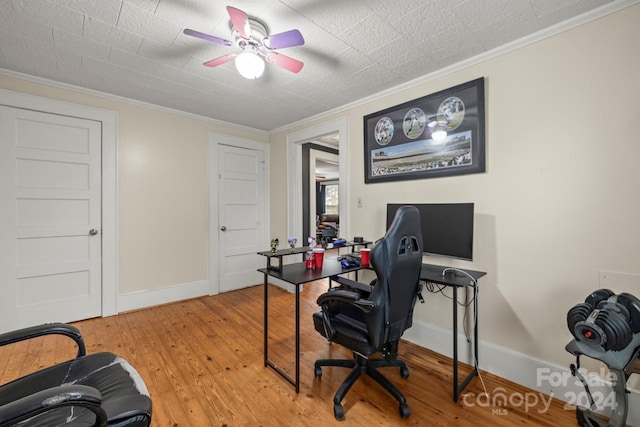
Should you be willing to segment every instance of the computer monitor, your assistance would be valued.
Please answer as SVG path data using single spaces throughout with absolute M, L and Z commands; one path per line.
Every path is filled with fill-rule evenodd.
M 387 205 L 387 215 L 386 220 L 388 229 L 399 207 L 407 205 L 415 206 L 420 213 L 423 244 L 423 252 L 428 255 L 432 255 L 473 261 L 473 255 L 474 203 L 447 203 L 427 204 L 396 203 Z

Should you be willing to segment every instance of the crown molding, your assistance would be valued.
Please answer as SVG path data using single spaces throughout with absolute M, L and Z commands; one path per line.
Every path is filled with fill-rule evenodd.
M 255 133 L 267 136 L 270 132 L 262 130 L 199 115 L 150 103 L 103 92 L 45 78 L 30 75 L 2 68 L 0 68 L 0 75 L 28 81 L 39 84 L 43 84 L 88 95 L 109 99 L 125 103 L 139 106 L 159 111 L 199 120 L 218 125 Z
M 272 130 L 270 134 L 281 132 L 319 120 L 332 115 L 341 113 L 353 108 L 372 102 L 401 91 L 407 90 L 450 74 L 484 62 L 575 28 L 633 5 L 640 3 L 640 0 L 615 0 L 607 4 L 562 22 L 521 38 L 446 67 L 364 98 L 352 102 L 330 110 Z

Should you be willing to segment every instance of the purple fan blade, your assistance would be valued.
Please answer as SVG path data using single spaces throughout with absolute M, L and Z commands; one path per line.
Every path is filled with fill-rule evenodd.
M 227 6 L 227 10 L 234 28 L 236 29 L 241 37 L 246 40 L 249 40 L 251 32 L 248 17 L 246 13 L 240 10 L 230 6 Z
M 195 37 L 199 38 L 216 43 L 226 46 L 232 46 L 233 43 L 231 41 L 203 33 L 193 30 L 189 29 L 185 29 L 184 34 Z
M 293 29 L 285 32 L 273 35 L 266 37 L 263 41 L 264 46 L 270 49 L 275 49 L 291 47 L 296 46 L 303 45 L 305 41 L 301 33 L 297 29 Z
M 229 54 L 209 61 L 202 64 L 208 67 L 215 67 L 221 65 L 230 61 L 234 59 L 237 55 L 238 54 Z
M 290 57 L 274 52 L 268 52 L 266 58 L 269 63 L 275 64 L 284 68 L 292 72 L 297 73 L 302 69 L 304 64 L 300 61 Z

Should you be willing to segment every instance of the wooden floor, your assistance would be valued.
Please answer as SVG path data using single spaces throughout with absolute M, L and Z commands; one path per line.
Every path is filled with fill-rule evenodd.
M 263 287 L 259 286 L 215 296 L 184 301 L 104 318 L 93 319 L 75 323 L 84 334 L 88 352 L 111 351 L 124 357 L 138 370 L 148 386 L 153 402 L 153 426 L 189 427 L 212 426 L 402 426 L 576 426 L 574 410 L 563 409 L 564 403 L 555 400 L 547 407 L 549 398 L 486 373 L 481 376 L 490 396 L 483 395 L 482 382 L 477 378 L 472 381 L 458 403 L 453 402 L 451 394 L 451 360 L 416 345 L 402 341 L 399 356 L 408 363 L 410 378 L 402 379 L 397 369 L 385 369 L 384 373 L 406 395 L 412 416 L 404 420 L 399 416 L 397 402 L 369 378 L 362 377 L 343 401 L 346 421 L 341 423 L 334 420 L 332 397 L 348 371 L 340 368 L 324 368 L 322 378 L 314 378 L 313 363 L 317 358 L 350 356 L 341 346 L 328 344 L 313 328 L 311 314 L 318 309 L 314 299 L 327 288 L 325 283 L 313 283 L 305 287 L 302 300 L 301 391 L 297 395 L 292 386 L 263 364 Z M 0 384 L 32 371 L 73 356 L 75 350 L 65 338 L 48 337 L 0 348 Z M 294 304 L 293 295 L 274 287 L 271 291 L 270 342 L 270 357 L 286 369 L 293 370 L 293 352 Z M 524 401 L 533 402 L 536 397 L 538 405 L 526 407 Z

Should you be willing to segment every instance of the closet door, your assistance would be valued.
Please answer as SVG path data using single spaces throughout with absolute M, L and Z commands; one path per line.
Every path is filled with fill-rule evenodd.
M 264 151 L 219 144 L 218 152 L 219 191 L 218 195 L 219 221 L 219 291 L 224 292 L 255 285 L 262 282 L 262 275 L 257 272 L 257 268 L 264 267 L 264 258 L 256 256 L 257 252 L 265 250 L 268 244 L 264 241 L 265 229 L 265 180 Z M 282 248 L 287 244 L 286 238 L 281 238 Z
M 2 285 L 2 308 L 0 316 L 3 330 L 56 321 L 68 322 L 102 315 L 101 239 L 101 122 L 10 107 L 0 107 L 0 232 L 0 278 Z

